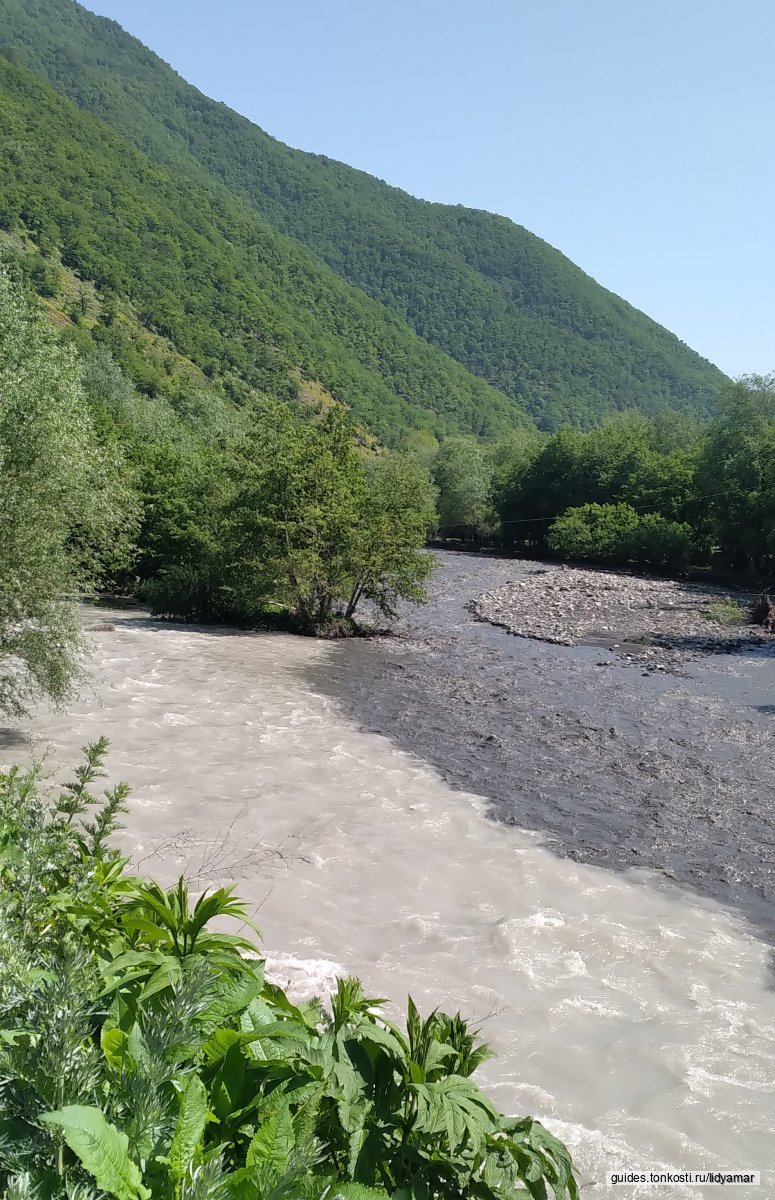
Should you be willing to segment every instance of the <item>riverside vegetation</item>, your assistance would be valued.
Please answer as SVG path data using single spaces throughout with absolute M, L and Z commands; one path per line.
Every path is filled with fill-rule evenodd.
M 109 844 L 126 804 L 127 788 L 120 784 L 98 801 L 89 788 L 101 773 L 105 740 L 88 746 L 74 781 L 51 800 L 43 794 L 38 770 L 0 774 L 0 1187 L 7 1200 L 114 1197 L 118 1200 L 272 1200 L 314 1198 L 422 1200 L 502 1200 L 515 1195 L 573 1200 L 578 1194 L 568 1153 L 538 1122 L 500 1115 L 471 1078 L 488 1051 L 462 1018 L 435 1011 L 423 1021 L 410 998 L 404 1024 L 389 1019 L 356 979 L 340 979 L 327 1006 L 316 1000 L 296 1003 L 267 979 L 245 906 L 226 888 L 202 894 L 194 904 L 182 879 L 168 891 L 128 873 L 126 860 Z M 238 933 L 221 932 L 224 917 L 239 923 Z
M 488 444 L 455 435 L 441 442 L 419 432 L 407 435 L 402 450 L 387 450 L 352 421 L 343 406 L 321 396 L 290 400 L 251 391 L 238 405 L 194 379 L 172 396 L 142 390 L 102 344 L 75 345 L 57 332 L 18 269 L 0 274 L 0 368 L 4 538 L 0 544 L 0 703 L 17 714 L 40 695 L 62 701 L 76 683 L 81 642 L 75 611 L 62 598 L 99 585 L 137 594 L 158 614 L 199 620 L 253 623 L 270 615 L 301 631 L 337 635 L 352 633 L 362 604 L 389 618 L 401 600 L 421 601 L 434 559 L 421 550 L 430 531 L 577 559 L 682 572 L 692 563 L 765 576 L 775 565 L 775 390 L 771 380 L 754 378 L 726 385 L 719 398 L 717 416 L 704 426 L 676 413 L 649 420 L 638 414 L 621 415 L 586 433 L 565 428 L 552 435 L 522 428 Z
M 341 980 L 329 1004 L 295 1003 L 266 979 L 255 939 L 209 928 L 216 917 L 250 925 L 246 908 L 225 888 L 190 901 L 184 879 L 170 891 L 130 875 L 127 861 L 110 845 L 128 794 L 122 784 L 98 803 L 88 788 L 100 774 L 106 744 L 89 746 L 74 782 L 49 803 L 37 770 L 0 774 L 0 1188 L 3 1199 L 229 1200 L 434 1198 L 578 1195 L 567 1149 L 536 1122 L 500 1115 L 470 1077 L 487 1053 L 461 1017 L 434 1012 L 423 1021 L 410 1000 L 403 1028 L 387 1018 L 356 980 Z M 134 389 L 108 355 L 80 356 L 0 272 L 0 438 L 3 506 L 0 704 L 17 717 L 41 695 L 62 702 L 76 686 L 82 645 L 72 591 L 124 577 L 135 559 L 150 593 L 162 609 L 229 616 L 281 607 L 304 628 L 350 621 L 362 598 L 389 614 L 399 598 L 420 599 L 431 561 L 419 552 L 434 508 L 430 479 L 409 457 L 358 453 L 358 434 L 337 406 L 298 408 L 258 398 L 244 426 L 236 419 L 201 433 Z
M 548 552 L 563 558 L 684 572 L 692 565 L 719 568 L 734 575 L 770 577 L 775 569 L 775 377 L 750 376 L 720 387 L 714 417 L 705 423 L 675 412 L 649 420 L 634 412 L 610 418 L 589 433 L 565 427 L 549 437 L 530 431 L 517 431 L 501 440 L 486 445 L 466 438 L 448 438 L 429 458 L 440 491 L 439 508 L 441 530 L 472 542 L 498 542 L 539 556 Z
M 202 619 L 253 621 L 266 612 L 284 615 L 295 629 L 328 633 L 351 632 L 357 607 L 366 600 L 389 617 L 399 599 L 419 600 L 433 561 L 420 551 L 434 517 L 434 492 L 427 474 L 410 457 L 359 451 L 356 433 L 339 405 L 293 406 L 263 397 L 235 413 L 192 394 L 185 417 L 170 403 L 138 393 L 104 349 L 80 358 L 0 272 L 0 424 L 4 531 L 0 547 L 0 703 L 16 715 L 40 695 L 63 701 L 75 685 L 82 642 L 76 613 L 66 596 L 100 583 L 139 591 L 159 613 Z

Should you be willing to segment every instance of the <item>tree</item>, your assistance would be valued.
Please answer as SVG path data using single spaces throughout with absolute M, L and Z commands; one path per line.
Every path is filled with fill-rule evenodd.
M 509 542 L 527 540 L 536 544 L 543 544 L 551 520 L 572 505 L 584 502 L 589 499 L 584 470 L 585 435 L 565 427 L 548 439 L 524 472 L 520 471 L 504 486 L 498 488 L 495 497 L 505 540 Z
M 72 594 L 95 584 L 100 577 L 126 560 L 137 513 L 132 489 L 122 481 L 122 461 L 115 445 L 99 441 L 83 392 L 76 352 L 60 345 L 50 326 L 24 301 L 6 273 L 0 270 L 0 710 L 18 716 L 41 696 L 61 703 L 73 690 L 83 647 L 77 611 L 71 601 Z
M 516 430 L 488 446 L 486 450 L 492 473 L 490 488 L 492 506 L 500 518 L 502 526 L 511 525 L 511 529 L 502 527 L 501 534 L 505 541 L 514 541 L 514 523 L 519 520 L 516 512 L 523 487 L 529 471 L 541 451 L 543 440 L 538 430 L 529 428 Z
M 547 546 L 563 558 L 622 564 L 633 562 L 643 565 L 683 569 L 689 564 L 692 546 L 691 531 L 687 525 L 670 521 L 657 514 L 640 514 L 628 504 L 599 505 L 587 504 L 566 511 L 553 525 L 547 537 Z
M 291 609 L 305 629 L 323 626 L 332 619 L 336 600 L 348 593 L 351 571 L 350 548 L 365 489 L 363 469 L 341 409 L 331 409 L 319 420 L 298 418 L 289 410 L 278 406 L 259 438 L 251 443 L 254 456 L 246 465 L 245 482 L 234 503 L 234 541 L 232 553 L 233 588 L 238 608 L 247 614 L 260 612 L 267 601 Z
M 467 537 L 477 534 L 492 524 L 489 500 L 492 471 L 483 447 L 472 438 L 462 437 L 450 437 L 443 442 L 433 462 L 433 477 L 439 492 L 438 506 L 440 526 L 443 532 L 457 534 Z
M 231 537 L 227 582 L 238 614 L 254 616 L 273 604 L 290 610 L 303 630 L 324 630 L 340 618 L 351 619 L 362 600 L 369 599 L 386 615 L 393 615 L 398 599 L 423 600 L 422 584 L 432 569 L 432 560 L 420 554 L 433 513 L 432 490 L 420 467 L 406 460 L 389 457 L 367 465 L 353 442 L 353 432 L 341 408 L 330 408 L 322 415 L 301 415 L 280 406 L 268 414 L 262 433 L 251 442 L 253 455 L 244 465 L 244 482 L 232 506 Z
M 764 571 L 766 559 L 775 549 L 775 377 L 747 376 L 723 389 L 719 399 L 718 415 L 712 422 L 698 466 L 697 479 L 699 496 L 704 499 L 720 549 L 727 565 L 736 570 Z
M 398 454 L 384 454 L 368 463 L 366 473 L 367 491 L 358 522 L 354 548 L 357 560 L 357 571 L 344 614 L 352 618 L 360 601 L 365 598 L 373 603 L 384 616 L 394 617 L 399 599 L 421 602 L 427 597 L 423 585 L 434 568 L 434 557 L 420 550 L 436 520 L 436 493 L 428 475 L 416 461 Z

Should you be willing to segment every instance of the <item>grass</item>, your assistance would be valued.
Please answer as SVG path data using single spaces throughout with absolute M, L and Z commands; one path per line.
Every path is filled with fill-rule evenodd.
M 729 597 L 722 599 L 711 601 L 703 611 L 703 615 L 717 624 L 728 627 L 738 626 L 747 623 L 748 615 L 744 607 L 737 601 Z

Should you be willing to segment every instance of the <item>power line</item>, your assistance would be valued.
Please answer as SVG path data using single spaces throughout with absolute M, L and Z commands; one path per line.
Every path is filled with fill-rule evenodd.
M 501 525 L 523 523 L 530 523 L 545 522 L 557 520 L 564 516 L 568 509 L 561 513 L 550 516 L 522 518 L 514 518 L 500 521 Z M 725 490 L 701 497 L 702 500 L 707 500 L 731 494 Z M 652 506 L 649 504 L 639 506 L 629 505 L 635 512 L 647 512 Z M 653 489 L 656 491 L 668 491 L 671 485 L 667 485 L 663 488 Z M 625 501 L 618 501 L 617 503 L 629 503 Z M 573 505 L 569 507 L 582 507 L 579 505 Z

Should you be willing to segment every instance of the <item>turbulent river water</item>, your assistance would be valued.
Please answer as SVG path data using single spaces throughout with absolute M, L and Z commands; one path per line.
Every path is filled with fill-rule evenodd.
M 771 829 L 774 661 L 749 658 L 709 662 L 683 679 L 648 677 L 620 664 L 597 668 L 601 650 L 550 647 L 514 639 L 467 616 L 466 600 L 532 566 L 444 555 L 431 607 L 403 618 L 400 638 L 344 645 L 156 623 L 135 612 L 109 614 L 114 630 L 94 633 L 93 684 L 67 713 L 39 713 L 25 735 L 56 773 L 74 760 L 79 745 L 103 732 L 111 738 L 110 772 L 134 787 L 125 840 L 136 861 L 168 882 L 184 869 L 199 885 L 231 878 L 256 905 L 274 975 L 309 993 L 327 989 L 338 972 L 359 973 L 371 993 L 456 1008 L 479 1020 L 498 1057 L 484 1068 L 485 1081 L 504 1110 L 537 1115 L 572 1146 L 588 1200 L 614 1196 L 712 1196 L 716 1188 L 607 1188 L 604 1173 L 623 1168 L 760 1169 L 762 1187 L 733 1189 L 732 1195 L 759 1200 L 775 1195 L 775 1014 L 769 943 L 774 926 Z M 1 752 L 7 760 L 28 752 L 9 735 Z

